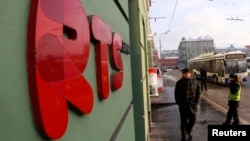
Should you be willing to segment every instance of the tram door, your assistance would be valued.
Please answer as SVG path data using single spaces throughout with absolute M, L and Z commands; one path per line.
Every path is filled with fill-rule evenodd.
M 220 82 L 221 80 L 221 78 L 224 77 L 224 69 L 225 71 L 224 61 L 222 60 L 217 60 L 217 71 L 219 79 Z

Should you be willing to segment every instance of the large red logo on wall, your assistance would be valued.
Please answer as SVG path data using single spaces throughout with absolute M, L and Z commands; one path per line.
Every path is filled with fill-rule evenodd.
M 90 40 L 95 44 L 96 64 L 96 74 L 98 90 L 98 94 L 100 98 L 105 99 L 109 98 L 109 89 L 116 90 L 122 87 L 123 79 L 123 64 L 120 52 L 122 49 L 122 40 L 119 34 L 112 32 L 109 26 L 105 23 L 97 16 L 93 16 L 87 17 L 84 9 L 79 0 L 32 0 L 29 20 L 28 33 L 28 51 L 27 55 L 29 79 L 30 96 L 36 125 L 40 133 L 45 136 L 52 139 L 57 139 L 63 136 L 67 128 L 68 122 L 68 106 L 71 106 L 79 112 L 83 114 L 90 114 L 93 108 L 94 94 L 91 86 L 83 75 L 87 65 L 89 57 L 90 45 Z M 109 79 L 108 60 L 108 49 L 111 53 L 111 62 L 114 72 Z

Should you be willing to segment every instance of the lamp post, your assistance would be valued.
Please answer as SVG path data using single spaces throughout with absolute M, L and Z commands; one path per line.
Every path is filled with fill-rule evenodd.
M 160 53 L 160 68 L 162 71 L 162 50 L 161 39 L 162 35 L 167 34 L 171 31 L 169 30 L 167 30 L 167 31 L 160 34 L 159 39 Z

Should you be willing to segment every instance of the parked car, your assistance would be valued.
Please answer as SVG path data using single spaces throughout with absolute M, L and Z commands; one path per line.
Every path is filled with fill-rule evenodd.
M 167 70 L 166 68 L 162 68 L 162 71 L 163 73 L 168 71 Z
M 174 67 L 170 66 L 167 67 L 162 69 L 162 72 L 166 72 L 170 70 L 174 70 Z

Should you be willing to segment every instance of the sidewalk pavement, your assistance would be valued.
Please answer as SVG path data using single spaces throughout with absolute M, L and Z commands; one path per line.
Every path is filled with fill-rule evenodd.
M 159 92 L 159 96 L 151 96 L 151 112 L 152 110 L 151 117 L 152 121 L 151 122 L 150 137 L 150 141 L 181 141 L 180 124 L 180 119 L 179 114 L 178 107 L 175 102 L 174 95 L 174 87 L 164 87 L 164 90 L 161 92 Z M 202 92 L 201 99 L 201 100 L 198 107 L 197 118 L 196 123 L 193 129 L 192 135 L 193 137 L 192 141 L 207 141 L 207 133 L 208 135 L 207 126 L 210 124 L 218 124 L 218 125 L 222 124 L 226 116 L 225 113 L 222 112 L 218 110 L 214 107 L 207 103 Z

